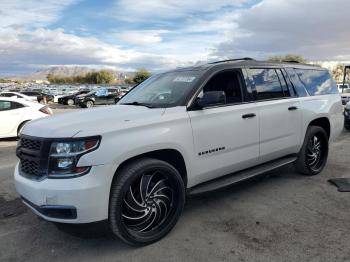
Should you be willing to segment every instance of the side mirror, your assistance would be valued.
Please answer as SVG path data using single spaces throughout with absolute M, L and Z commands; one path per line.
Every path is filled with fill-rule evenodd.
M 224 92 L 222 91 L 210 91 L 204 93 L 202 98 L 197 99 L 197 101 L 196 103 L 198 107 L 202 108 L 210 106 L 226 104 L 226 96 Z

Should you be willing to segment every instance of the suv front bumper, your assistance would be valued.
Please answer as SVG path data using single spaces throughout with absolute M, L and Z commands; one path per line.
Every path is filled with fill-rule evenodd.
M 32 209 L 34 213 L 48 221 L 67 223 L 89 223 L 104 220 L 108 218 L 109 199 L 110 188 L 115 170 L 116 166 L 111 164 L 105 165 L 93 166 L 88 174 L 80 177 L 68 179 L 45 179 L 41 181 L 37 181 L 26 178 L 19 174 L 19 164 L 17 164 L 14 172 L 16 190 L 21 196 L 25 204 Z

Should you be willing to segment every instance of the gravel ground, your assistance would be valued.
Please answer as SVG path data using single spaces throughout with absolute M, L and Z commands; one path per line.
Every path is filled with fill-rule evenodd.
M 328 178 L 341 177 L 350 177 L 349 161 L 350 157 L 350 132 L 344 131 L 339 139 L 331 145 L 328 165 L 320 176 L 307 177 L 296 174 L 292 166 L 284 167 L 259 178 L 215 192 L 188 199 L 184 212 L 178 224 L 170 234 L 158 243 L 143 248 L 132 248 L 110 235 L 105 222 L 79 226 L 58 226 L 40 219 L 24 207 L 15 191 L 12 174 L 16 160 L 15 151 L 16 139 L 0 140 L 0 261 L 166 261 L 318 261 L 349 261 L 350 253 L 350 193 L 339 193 L 335 187 L 327 182 Z M 67 111 L 66 109 L 54 109 L 58 112 Z

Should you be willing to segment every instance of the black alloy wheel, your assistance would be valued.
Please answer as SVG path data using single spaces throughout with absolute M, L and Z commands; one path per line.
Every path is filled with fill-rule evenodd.
M 302 173 L 309 176 L 318 174 L 322 171 L 326 164 L 328 156 L 329 144 L 328 140 L 328 136 L 324 129 L 320 127 L 316 126 L 310 126 L 307 131 L 306 134 L 303 146 L 299 153 L 298 158 L 295 163 L 297 170 Z
M 152 243 L 165 236 L 175 225 L 182 211 L 185 200 L 185 188 L 181 176 L 175 168 L 167 163 L 159 160 L 145 158 L 131 163 L 124 168 L 117 176 L 112 186 L 110 200 L 110 210 L 109 219 L 112 231 L 116 235 L 126 242 L 133 245 L 144 245 Z

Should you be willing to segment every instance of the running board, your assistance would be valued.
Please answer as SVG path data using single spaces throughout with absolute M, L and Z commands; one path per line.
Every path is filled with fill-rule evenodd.
M 195 195 L 210 191 L 212 191 L 244 181 L 264 173 L 271 171 L 275 169 L 294 162 L 297 158 L 294 154 L 293 156 L 289 156 L 281 158 L 277 160 L 268 162 L 248 169 L 231 174 L 209 181 L 205 182 L 193 187 L 188 190 L 188 195 Z

